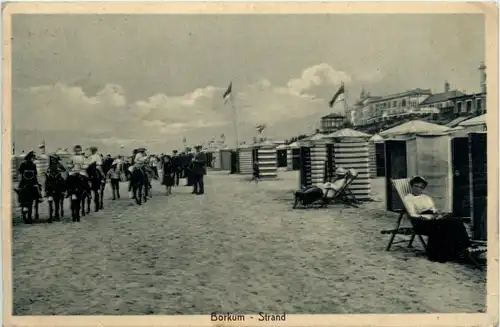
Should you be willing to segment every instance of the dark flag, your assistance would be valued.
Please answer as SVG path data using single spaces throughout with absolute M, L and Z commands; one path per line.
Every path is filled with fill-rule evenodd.
M 225 100 L 225 104 L 228 100 L 230 95 L 231 95 L 232 91 L 232 83 L 231 81 L 228 87 L 228 88 L 223 95 L 223 99 Z
M 344 84 L 343 81 L 340 87 L 336 93 L 335 93 L 333 97 L 329 103 L 329 107 L 332 108 L 338 97 L 342 94 L 344 94 L 345 89 L 344 88 Z
M 266 125 L 264 124 L 259 124 L 261 125 L 257 125 L 256 128 L 259 134 L 261 134 L 266 127 Z

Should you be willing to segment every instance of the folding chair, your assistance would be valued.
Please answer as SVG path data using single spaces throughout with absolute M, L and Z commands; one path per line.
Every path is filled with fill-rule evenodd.
M 410 182 L 411 178 L 405 178 L 403 179 L 391 179 L 391 183 L 395 188 L 400 199 L 404 205 L 404 209 L 400 211 L 400 213 L 397 222 L 396 228 L 391 230 L 385 230 L 380 233 L 385 234 L 391 234 L 389 242 L 386 248 L 386 251 L 389 251 L 392 245 L 395 244 L 406 242 L 405 240 L 394 242 L 396 235 L 411 235 L 408 245 L 408 247 L 412 247 L 413 242 L 417 234 L 414 229 L 412 219 L 422 219 L 418 217 L 412 217 L 408 214 L 407 205 L 404 200 L 405 196 L 411 193 L 411 189 Z M 412 227 L 400 227 L 404 217 L 406 217 L 410 223 L 411 223 Z M 418 237 L 424 248 L 427 249 L 427 245 L 421 234 L 418 234 Z
M 322 197 L 316 199 L 308 204 L 304 204 L 305 197 L 304 194 L 309 188 L 302 187 L 302 189 L 293 193 L 295 198 L 293 208 L 294 210 L 300 202 L 306 208 L 310 207 L 314 204 L 320 202 L 320 206 L 321 208 L 325 207 L 332 202 L 337 200 L 339 196 L 352 181 L 353 180 L 349 174 L 345 174 L 347 175 L 342 178 L 345 181 L 339 190 L 329 189 L 324 193 Z M 333 192 L 333 196 L 331 198 L 327 196 Z
M 340 201 L 348 205 L 354 206 L 355 207 L 359 207 L 356 205 L 362 204 L 362 202 L 356 198 L 356 197 L 352 192 L 349 187 L 349 185 L 359 176 L 358 172 L 349 169 L 348 174 L 348 178 L 346 187 L 339 193 L 338 198 Z
M 411 178 L 406 178 L 402 179 L 391 179 L 392 184 L 395 188 L 404 206 L 404 208 L 399 215 L 396 228 L 391 230 L 385 230 L 380 233 L 385 234 L 391 234 L 389 242 L 385 251 L 389 251 L 392 245 L 399 243 L 406 242 L 406 240 L 395 242 L 394 241 L 395 236 L 399 234 L 402 235 L 411 235 L 408 245 L 408 247 L 411 247 L 416 235 L 424 247 L 427 251 L 427 245 L 422 236 L 429 236 L 423 234 L 417 233 L 415 229 L 414 222 L 422 219 L 423 218 L 410 216 L 408 213 L 407 204 L 404 200 L 406 195 L 410 194 L 411 190 L 410 182 Z M 487 242 L 485 241 L 474 240 L 470 239 L 471 245 L 461 254 L 479 268 L 481 268 L 481 266 L 475 258 L 479 254 L 487 252 Z M 413 227 L 400 228 L 403 217 L 407 217 Z

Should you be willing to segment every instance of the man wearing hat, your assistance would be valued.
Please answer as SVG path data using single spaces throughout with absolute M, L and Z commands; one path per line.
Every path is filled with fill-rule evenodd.
M 204 176 L 206 172 L 206 155 L 201 151 L 202 147 L 200 144 L 194 147 L 196 151 L 193 157 L 192 161 L 192 165 L 191 172 L 193 180 L 193 194 L 201 195 L 204 194 Z

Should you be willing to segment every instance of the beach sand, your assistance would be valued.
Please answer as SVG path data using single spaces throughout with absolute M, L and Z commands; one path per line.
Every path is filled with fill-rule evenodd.
M 127 198 L 126 184 L 122 182 L 122 200 L 111 201 L 108 187 L 104 210 L 83 218 L 81 223 L 72 223 L 67 209 L 65 221 L 51 224 L 24 225 L 16 208 L 13 229 L 13 315 L 129 315 L 160 314 L 205 314 L 216 312 L 313 314 L 340 313 L 424 313 L 485 312 L 486 274 L 470 266 L 456 263 L 434 263 L 405 244 L 393 246 L 390 252 L 384 251 L 390 235 L 381 235 L 380 230 L 393 228 L 398 216 L 385 211 L 383 178 L 372 180 L 372 191 L 375 202 L 367 202 L 357 209 L 338 204 L 325 209 L 292 210 L 293 191 L 297 186 L 298 172 L 279 172 L 280 180 L 249 184 L 242 175 L 229 175 L 225 172 L 210 172 L 206 177 L 206 195 L 192 196 L 190 187 L 173 188 L 173 195 L 166 198 L 160 185 L 155 181 L 153 199 L 139 207 Z M 47 217 L 46 205 L 41 210 L 42 219 Z

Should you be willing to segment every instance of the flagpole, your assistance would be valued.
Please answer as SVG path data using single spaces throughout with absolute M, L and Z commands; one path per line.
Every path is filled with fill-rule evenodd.
M 231 104 L 233 111 L 233 122 L 235 135 L 236 149 L 237 151 L 239 148 L 239 140 L 237 124 L 237 115 L 235 105 L 234 106 L 233 93 L 231 89 L 230 98 Z
M 347 107 L 346 101 L 347 93 L 345 89 L 345 85 L 344 88 L 343 100 L 344 106 L 344 113 L 346 122 L 348 122 Z

